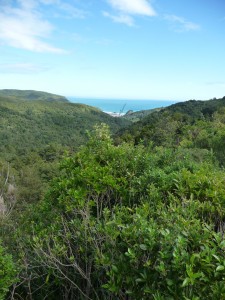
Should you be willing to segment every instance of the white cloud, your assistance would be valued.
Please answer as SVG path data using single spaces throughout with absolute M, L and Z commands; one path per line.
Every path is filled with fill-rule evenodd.
M 152 16 L 156 15 L 156 12 L 147 0 L 108 0 L 108 2 L 112 7 L 121 12 L 125 14 L 132 15 L 141 15 Z
M 33 0 L 18 0 L 18 2 L 21 6 L 22 8 L 27 10 L 27 9 L 29 10 L 35 8 L 37 5 L 37 1 Z
M 104 16 L 109 18 L 113 20 L 113 21 L 117 23 L 121 23 L 125 24 L 129 26 L 134 26 L 134 21 L 132 17 L 128 15 L 113 15 L 107 12 L 103 12 L 103 14 Z
M 68 3 L 63 2 L 59 2 L 58 5 L 59 9 L 66 13 L 67 13 L 67 15 L 71 18 L 84 18 L 86 16 L 86 12 L 84 12 L 84 11 L 77 8 L 73 6 Z
M 134 26 L 134 17 L 132 17 L 136 15 L 149 16 L 147 17 L 155 16 L 156 14 L 155 10 L 153 8 L 149 2 L 150 1 L 144 0 L 107 0 L 107 1 L 112 8 L 117 11 L 117 15 L 106 12 L 103 12 L 103 15 L 113 20 L 114 22 L 121 23 L 125 24 L 129 26 Z
M 57 0 L 40 0 L 40 2 L 47 5 L 57 4 L 60 2 Z
M 200 30 L 200 25 L 197 24 L 186 20 L 186 19 L 183 18 L 175 15 L 165 15 L 164 18 L 165 19 L 169 21 L 173 26 L 174 30 L 178 32 L 189 31 L 196 31 Z
M 86 16 L 86 12 L 65 1 L 59 0 L 36 0 L 38 1 L 42 4 L 46 5 L 50 5 L 54 6 L 54 9 L 56 9 L 59 11 L 61 11 L 60 17 L 73 18 L 83 18 Z
M 12 47 L 24 49 L 37 52 L 46 52 L 59 54 L 66 53 L 63 49 L 55 47 L 45 41 L 50 36 L 54 29 L 51 23 L 44 19 L 38 10 L 37 11 L 38 2 L 34 0 L 18 0 L 17 5 L 4 5 L 0 7 L 0 40 L 1 44 L 4 44 Z

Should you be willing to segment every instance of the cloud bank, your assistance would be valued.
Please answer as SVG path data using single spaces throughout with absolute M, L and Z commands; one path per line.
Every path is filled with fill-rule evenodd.
M 4 1 L 0 7 L 0 44 L 36 52 L 60 54 L 68 53 L 65 50 L 54 46 L 47 41 L 51 36 L 56 28 L 48 21 L 44 18 L 39 9 L 40 5 L 53 5 L 63 12 L 63 13 L 72 17 L 83 17 L 82 12 L 66 2 L 62 2 L 59 0 L 19 0 L 15 1 Z

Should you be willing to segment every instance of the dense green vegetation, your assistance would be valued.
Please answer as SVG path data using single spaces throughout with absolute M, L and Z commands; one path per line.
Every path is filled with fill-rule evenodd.
M 4 300 L 6 295 L 9 290 L 9 287 L 15 282 L 16 278 L 16 268 L 13 262 L 11 255 L 7 254 L 6 249 L 3 248 L 1 244 L 0 245 L 0 299 L 3 300 Z
M 7 164 L 9 164 L 10 172 L 8 183 L 18 188 L 14 190 L 19 201 L 34 202 L 42 196 L 50 180 L 57 172 L 57 164 L 60 158 L 65 151 L 74 152 L 80 145 L 87 143 L 87 130 L 91 130 L 95 124 L 99 124 L 103 122 L 109 125 L 113 133 L 130 122 L 118 118 L 114 118 L 93 107 L 80 104 L 72 104 L 63 97 L 43 92 L 10 90 L 0 90 L 0 96 L 0 108 L 0 169 L 8 169 Z
M 49 300 L 58 299 L 96 299 L 159 300 L 175 299 L 194 300 L 201 299 L 218 300 L 225 299 L 225 174 L 223 166 L 224 154 L 225 98 L 211 100 L 207 102 L 191 101 L 174 105 L 149 115 L 112 138 L 108 125 L 98 123 L 94 129 L 90 129 L 87 143 L 75 151 L 70 151 L 61 159 L 60 168 L 55 167 L 54 172 L 38 171 L 46 179 L 29 183 L 23 191 L 20 185 L 21 200 L 24 196 L 26 206 L 14 205 L 17 201 L 14 196 L 17 185 L 15 176 L 10 174 L 10 164 L 6 162 L 1 164 L 0 189 L 0 196 L 12 204 L 1 216 L 0 277 L 3 273 L 2 287 L 0 284 L 0 297 L 15 299 Z M 48 163 L 55 162 L 51 158 L 58 152 L 48 147 L 44 154 Z M 34 166 L 30 174 L 30 161 L 23 161 L 22 165 L 31 177 L 38 166 Z M 48 183 L 53 178 L 42 200 L 38 195 L 44 182 Z M 35 151 L 29 158 L 35 160 L 36 155 Z M 28 201 L 25 195 L 30 192 L 29 198 L 34 201 Z M 31 191 L 36 190 L 36 199 Z
M 113 118 L 97 109 L 84 105 L 61 101 L 47 101 L 44 96 L 40 101 L 42 94 L 36 101 L 25 100 L 20 98 L 0 97 L 0 136 L 1 140 L 0 153 L 7 155 L 7 161 L 16 155 L 22 155 L 27 152 L 34 151 L 38 149 L 42 149 L 47 145 L 54 144 L 58 146 L 67 146 L 74 149 L 85 143 L 87 139 L 86 134 L 86 130 L 90 130 L 95 124 L 103 122 L 108 124 L 114 132 L 123 126 L 130 123 L 118 118 Z
M 39 91 L 29 90 L 23 90 L 7 89 L 3 89 L 5 90 L 0 90 L 0 97 L 9 97 L 18 101 L 18 99 L 25 100 L 33 100 L 52 101 L 56 102 L 57 101 L 64 102 L 68 102 L 68 100 L 63 96 L 61 96 L 49 93 Z
M 225 156 L 224 147 L 225 121 L 224 117 L 225 107 L 225 96 L 221 99 L 215 99 L 207 101 L 198 101 L 192 100 L 175 104 L 163 109 L 158 112 L 154 112 L 127 128 L 121 130 L 121 131 L 117 138 L 118 143 L 122 140 L 129 141 L 133 141 L 136 145 L 141 141 L 146 145 L 151 142 L 155 146 L 171 147 L 175 148 L 180 146 L 185 148 L 192 149 L 198 148 L 213 151 L 220 164 L 224 163 Z
M 134 112 L 130 110 L 131 111 L 129 111 L 124 115 L 120 118 L 128 120 L 132 122 L 137 122 L 139 121 L 148 115 L 153 113 L 154 112 L 159 111 L 163 108 L 153 108 L 155 109 L 143 110 Z

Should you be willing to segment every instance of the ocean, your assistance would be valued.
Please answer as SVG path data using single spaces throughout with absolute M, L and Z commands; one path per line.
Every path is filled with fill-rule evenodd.
M 179 101 L 163 100 L 128 100 L 120 99 L 122 100 L 116 99 L 102 99 L 86 98 L 66 97 L 73 103 L 80 103 L 96 107 L 107 113 L 118 113 L 123 114 L 130 110 L 135 111 L 146 110 L 155 108 L 164 107 L 171 105 L 178 102 Z

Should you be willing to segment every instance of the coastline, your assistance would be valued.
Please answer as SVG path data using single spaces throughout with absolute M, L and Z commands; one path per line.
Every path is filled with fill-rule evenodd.
M 112 112 L 104 111 L 103 112 L 107 114 L 108 114 L 113 117 L 120 117 L 125 115 L 125 113 Z
M 130 100 L 108 99 L 98 99 L 90 98 L 84 99 L 86 98 L 67 97 L 67 99 L 73 103 L 80 103 L 99 108 L 101 110 L 106 113 L 116 117 L 121 116 L 127 112 L 128 111 L 132 111 L 134 112 L 143 110 L 147 110 L 156 108 L 169 106 L 178 102 L 179 101 L 165 100 Z

